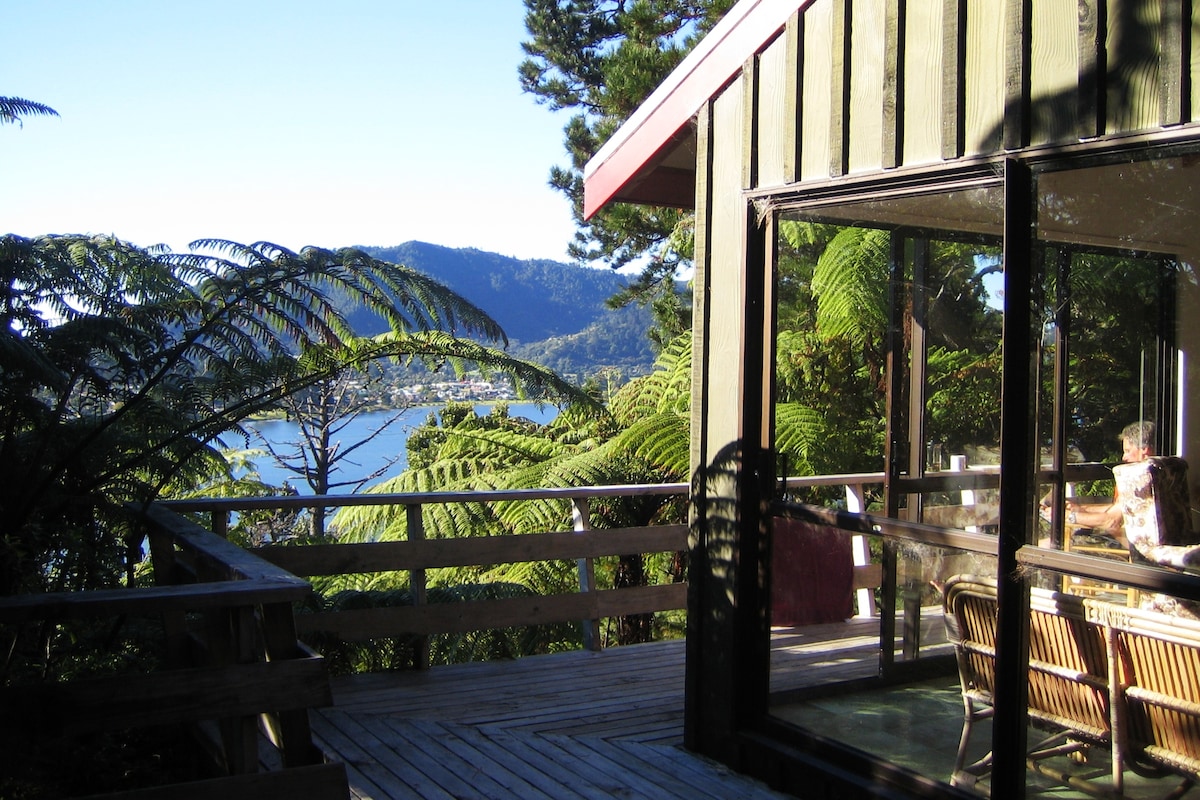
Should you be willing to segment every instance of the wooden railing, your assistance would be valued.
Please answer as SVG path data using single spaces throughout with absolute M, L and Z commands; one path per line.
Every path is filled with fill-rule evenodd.
M 151 508 L 146 514 L 157 585 L 153 587 L 35 595 L 0 598 L 0 624 L 8 631 L 85 619 L 144 617 L 161 620 L 166 654 L 161 668 L 151 673 L 119 674 L 67 682 L 8 686 L 0 691 L 0 747 L 15 741 L 50 741 L 92 733 L 184 724 L 202 745 L 213 779 L 138 791 L 143 800 L 189 796 L 236 798 L 347 798 L 348 791 L 344 764 L 327 762 L 312 740 L 307 709 L 333 703 L 325 662 L 297 640 L 292 607 L 311 593 L 311 585 L 163 508 Z
M 166 652 L 164 667 L 154 673 L 0 689 L 0 738 L 61 736 L 174 723 L 187 723 L 204 741 L 218 778 L 188 795 L 223 798 L 346 797 L 345 766 L 326 763 L 312 740 L 307 710 L 332 702 L 324 661 L 297 639 L 308 632 L 331 632 L 349 642 L 408 634 L 416 636 L 582 620 L 586 647 L 599 648 L 598 621 L 607 617 L 687 609 L 686 583 L 604 589 L 597 586 L 594 561 L 602 557 L 684 551 L 688 546 L 685 524 L 592 531 L 590 505 L 600 497 L 687 496 L 687 484 L 671 484 L 455 493 L 379 494 L 164 501 L 145 511 L 156 587 L 0 598 L 0 627 L 138 615 L 161 620 Z M 406 509 L 407 535 L 404 541 L 243 549 L 226 540 L 230 514 L 259 509 L 331 508 L 364 505 L 401 505 Z M 427 603 L 425 574 L 428 569 L 574 559 L 578 569 L 578 591 L 567 594 L 453 603 Z M 421 509 L 432 503 L 496 502 L 559 499 L 571 504 L 573 529 L 534 534 L 433 540 L 425 538 Z M 407 570 L 414 606 L 294 615 L 294 608 L 312 594 L 306 577 Z M 861 510 L 864 485 L 880 482 L 883 476 L 873 474 L 789 479 L 786 487 L 843 485 L 851 511 Z M 860 609 L 873 609 L 869 589 L 878 585 L 879 565 L 871 565 L 861 536 L 855 546 Z M 175 512 L 202 512 L 211 516 L 211 532 Z M 146 793 L 152 799 L 178 796 L 179 784 Z M 428 665 L 428 651 L 418 649 L 418 666 Z
M 590 504 L 598 498 L 644 496 L 687 496 L 687 483 L 491 491 L 307 496 L 169 501 L 163 504 L 177 511 L 210 514 L 214 531 L 225 532 L 232 513 L 269 509 L 287 510 L 378 505 L 404 506 L 406 513 L 406 540 L 385 542 L 261 547 L 253 552 L 290 573 L 308 577 L 399 571 L 407 571 L 414 602 L 412 606 L 301 614 L 296 618 L 300 633 L 330 633 L 348 642 L 408 634 L 422 637 L 503 627 L 581 621 L 585 648 L 600 648 L 599 620 L 608 617 L 687 609 L 687 584 L 678 583 L 604 590 L 596 585 L 594 562 L 600 557 L 686 551 L 687 527 L 681 524 L 622 529 L 591 530 Z M 427 603 L 426 571 L 432 569 L 574 559 L 578 568 L 578 592 L 547 597 L 508 598 L 455 603 Z M 421 508 L 431 504 L 549 500 L 560 499 L 572 504 L 573 530 L 541 533 L 432 540 L 425 538 Z M 882 482 L 882 474 L 871 474 L 788 478 L 787 489 L 817 486 L 846 486 L 848 509 L 862 510 L 865 486 Z M 873 588 L 880 585 L 881 567 L 871 563 L 864 536 L 853 537 L 858 608 L 863 615 L 874 614 Z M 424 640 L 416 647 L 416 667 L 428 666 L 428 649 Z
M 622 529 L 592 530 L 590 504 L 599 497 L 684 496 L 687 484 L 659 484 L 499 491 L 340 495 L 171 501 L 164 504 L 177 511 L 211 513 L 214 530 L 225 531 L 230 513 L 254 510 L 322 508 L 374 505 L 404 506 L 406 513 L 406 539 L 401 541 L 293 546 L 270 545 L 253 550 L 260 557 L 293 574 L 309 577 L 401 571 L 408 572 L 413 606 L 321 612 L 297 615 L 300 633 L 329 633 L 349 642 L 413 634 L 417 637 L 519 626 L 582 621 L 584 647 L 600 648 L 599 624 L 602 618 L 685 609 L 687 588 L 684 582 L 606 590 L 596 585 L 595 559 L 611 556 L 677 552 L 687 550 L 687 526 L 679 524 Z M 427 603 L 426 573 L 429 569 L 568 560 L 577 562 L 578 592 L 550 596 L 507 598 L 455 603 Z M 447 539 L 426 539 L 421 508 L 430 504 L 549 500 L 570 502 L 574 527 L 569 531 Z M 428 666 L 427 639 L 420 640 L 416 649 L 416 667 Z

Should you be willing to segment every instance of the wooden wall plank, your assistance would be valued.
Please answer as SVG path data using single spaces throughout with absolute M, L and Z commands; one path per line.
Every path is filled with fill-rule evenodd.
M 942 157 L 948 160 L 959 157 L 965 153 L 966 109 L 966 68 L 967 0 L 942 0 L 942 38 L 941 77 L 942 81 L 941 148 Z
M 1164 126 L 1178 125 L 1190 118 L 1190 61 L 1191 31 L 1184 26 L 1185 19 L 1190 22 L 1190 3 L 1185 0 L 1160 0 L 1161 17 L 1159 77 L 1160 81 L 1160 123 Z
M 702 462 L 705 450 L 709 351 L 709 317 L 712 307 L 711 272 L 708 266 L 711 248 L 713 196 L 712 191 L 712 180 L 714 153 L 711 103 L 705 103 L 697 115 L 697 128 L 696 221 L 693 286 L 693 352 L 691 377 L 693 396 L 691 407 L 689 441 L 689 462 L 693 469 Z M 695 504 L 689 508 L 689 529 L 695 522 Z M 694 532 L 689 534 L 689 546 L 695 546 Z
M 851 86 L 849 72 L 851 61 L 851 40 L 853 25 L 852 15 L 853 5 L 852 0 L 828 0 L 831 8 L 830 25 L 830 72 L 829 157 L 828 174 L 833 177 L 844 175 L 849 171 Z
M 1190 21 L 1187 27 L 1188 49 L 1185 61 L 1187 65 L 1187 94 L 1189 101 L 1188 112 L 1186 116 L 1187 121 L 1197 121 L 1200 117 L 1200 4 L 1192 0 L 1184 0 L 1184 18 Z
M 706 197 L 709 203 L 704 210 L 706 250 L 702 267 L 705 281 L 703 359 L 699 424 L 702 429 L 702 444 L 693 465 L 694 502 L 698 505 L 693 531 L 692 574 L 703 578 L 692 586 L 689 598 L 685 738 L 690 746 L 718 759 L 734 757 L 738 713 L 730 699 L 737 696 L 738 673 L 728 656 L 737 650 L 736 607 L 730 602 L 740 589 L 735 571 L 738 523 L 736 459 L 743 446 L 741 414 L 746 384 L 743 360 L 746 331 L 745 251 L 747 207 L 740 188 L 740 156 L 744 151 L 743 80 L 732 82 L 709 106 Z
M 782 186 L 794 178 L 788 174 L 794 171 L 795 145 L 795 63 L 789 61 L 789 36 L 785 35 L 778 38 L 761 53 L 758 64 L 759 77 L 757 85 L 759 114 L 755 120 L 757 175 L 754 187 Z
M 786 131 L 783 143 L 783 181 L 789 185 L 801 179 L 800 167 L 804 142 L 803 130 L 804 120 L 804 102 L 803 95 L 804 81 L 802 48 L 805 15 L 798 9 L 788 21 L 783 38 L 784 42 L 785 76 L 784 96 L 785 110 L 783 123 Z
M 879 169 L 883 162 L 883 130 L 884 108 L 886 17 L 883 0 L 854 0 L 847 3 L 847 9 L 854 9 L 847 16 L 849 45 L 846 66 L 849 72 L 845 79 L 849 86 L 849 106 L 846 118 L 847 129 L 845 138 L 848 148 L 845 159 L 847 171 L 860 172 Z
M 1138 2 L 1134 0 L 1109 0 L 1106 37 L 1107 69 L 1105 76 L 1106 90 L 1106 118 L 1105 133 L 1116 133 L 1156 128 L 1161 121 L 1159 66 L 1159 5 L 1155 2 Z
M 1107 4 L 1105 0 L 1077 0 L 1078 16 L 1077 46 L 1078 50 L 1078 97 L 1076 106 L 1078 118 L 1077 136 L 1081 138 L 1091 138 L 1103 133 L 1106 107 L 1103 77 L 1107 69 L 1105 52 Z
M 1030 61 L 1030 139 L 1034 144 L 1070 142 L 1078 137 L 1080 115 L 1078 111 L 1080 71 L 1079 29 L 1081 8 L 1088 0 L 1040 0 L 1032 6 Z
M 833 140 L 834 105 L 833 58 L 831 51 L 833 36 L 833 3 L 827 1 L 814 3 L 805 11 L 802 35 L 801 59 L 803 74 L 799 88 L 803 113 L 800 171 L 803 180 L 828 179 L 833 155 L 831 144 Z
M 883 66 L 881 166 L 885 168 L 893 168 L 903 163 L 904 111 L 904 85 L 906 77 L 904 56 L 906 16 L 905 5 L 901 0 L 887 0 L 884 4 L 884 51 Z
M 904 37 L 899 44 L 900 72 L 897 128 L 903 133 L 898 138 L 898 164 L 928 163 L 942 158 L 943 108 L 951 102 L 942 96 L 945 89 L 943 26 L 944 0 L 908 0 L 899 5 L 903 12 L 898 32 Z
M 1032 19 L 1032 0 L 1009 0 L 1005 6 L 1004 23 L 1004 87 L 1002 112 L 1003 118 L 1002 146 L 1006 149 L 1018 149 L 1029 145 L 1031 140 L 1031 60 L 1033 28 Z
M 745 189 L 751 189 L 758 184 L 758 143 L 759 93 L 759 68 L 758 55 L 750 57 L 742 69 L 742 83 L 745 88 L 741 95 L 742 103 L 741 122 L 743 129 L 741 138 L 742 152 L 739 160 L 742 171 L 741 185 Z
M 1005 47 L 997 45 L 996 31 L 1004 31 L 1006 23 L 1005 10 L 1007 4 L 988 0 L 959 0 L 966 5 L 966 19 L 965 36 L 959 38 L 965 50 L 963 67 L 964 81 L 962 92 L 964 105 L 963 155 L 970 155 L 995 152 L 1000 149 L 1005 118 Z

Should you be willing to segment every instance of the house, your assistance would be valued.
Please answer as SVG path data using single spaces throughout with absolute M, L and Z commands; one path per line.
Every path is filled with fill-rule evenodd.
M 884 410 L 886 430 L 865 453 L 883 474 L 873 510 L 831 509 L 823 518 L 831 527 L 880 536 L 886 563 L 879 668 L 871 680 L 838 691 L 903 684 L 937 673 L 936 659 L 889 645 L 902 621 L 905 585 L 926 597 L 954 569 L 988 570 L 1000 580 L 991 796 L 1021 798 L 1027 789 L 1026 672 L 1029 585 L 1164 593 L 1200 601 L 1200 577 L 1073 550 L 1071 494 L 1086 494 L 1120 457 L 1119 431 L 1135 419 L 1155 422 L 1153 448 L 1194 461 L 1200 444 L 1200 408 L 1192 401 L 1200 346 L 1197 265 L 1200 249 L 1200 9 L 1182 0 L 742 0 L 595 156 L 584 171 L 587 215 L 616 202 L 694 208 L 696 217 L 692 560 L 686 722 L 688 746 L 805 797 L 973 796 L 903 755 L 923 744 L 919 728 L 894 731 L 900 752 L 882 753 L 850 716 L 841 730 L 816 730 L 814 710 L 783 714 L 788 702 L 771 691 L 772 587 L 786 582 L 786 566 L 773 560 L 784 515 L 822 519 L 820 509 L 779 495 L 776 436 L 789 396 L 779 372 L 788 355 L 779 316 L 785 282 L 814 268 L 795 244 L 801 234 L 827 251 L 838 234 L 879 251 L 866 285 L 888 313 L 870 341 L 881 349 L 879 384 L 847 388 L 846 402 Z M 990 496 L 992 518 L 948 525 L 938 509 L 975 506 Z M 940 290 L 982 285 L 991 289 L 965 312 Z M 970 425 L 947 417 L 968 399 L 985 408 Z M 918 691 L 908 701 L 911 720 L 918 722 L 927 696 Z M 947 381 L 949 356 L 963 368 Z

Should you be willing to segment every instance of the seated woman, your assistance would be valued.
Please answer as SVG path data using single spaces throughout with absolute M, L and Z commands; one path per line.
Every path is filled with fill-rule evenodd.
M 1187 463 L 1180 457 L 1151 457 L 1139 462 L 1117 465 L 1113 470 L 1121 505 L 1124 532 L 1133 560 L 1181 570 L 1200 571 L 1200 538 L 1191 527 L 1189 493 L 1187 482 Z M 1140 603 L 1142 607 L 1187 617 L 1200 618 L 1200 604 L 1160 594 L 1144 594 Z
M 1122 547 L 1128 547 L 1129 543 L 1124 534 L 1124 519 L 1120 487 L 1118 486 L 1112 503 L 1105 506 L 1083 506 L 1069 499 L 1066 506 L 1068 523 L 1083 528 L 1089 528 L 1110 535 L 1119 542 Z M 1153 448 L 1155 428 L 1154 423 L 1146 421 L 1139 421 L 1126 426 L 1121 433 L 1122 449 L 1122 462 L 1127 463 L 1141 462 L 1153 455 Z

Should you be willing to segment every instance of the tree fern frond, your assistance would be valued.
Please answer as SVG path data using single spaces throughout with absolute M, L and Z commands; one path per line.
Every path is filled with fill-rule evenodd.
M 660 412 L 638 420 L 611 440 L 611 446 L 646 462 L 665 473 L 672 480 L 685 481 L 690 472 L 690 419 L 681 414 L 670 412 Z
M 0 97 L 0 123 L 14 123 L 20 125 L 22 117 L 35 116 L 59 116 L 57 111 L 46 105 L 16 97 Z
M 676 338 L 657 356 L 652 374 L 632 380 L 618 392 L 611 402 L 611 411 L 622 424 L 627 425 L 638 418 L 656 413 L 671 411 L 687 414 L 690 403 L 692 338 L 690 332 Z
M 811 458 L 812 454 L 826 444 L 828 428 L 824 415 L 816 410 L 795 404 L 780 404 L 775 407 L 776 425 L 775 446 L 777 451 L 788 459 L 788 472 L 792 475 L 815 475 Z
M 826 338 L 847 336 L 859 343 L 879 335 L 886 327 L 888 311 L 886 291 L 889 284 L 887 272 L 890 261 L 890 234 L 883 230 L 854 227 L 840 229 L 818 260 L 812 282 L 812 289 L 818 300 L 818 328 Z

